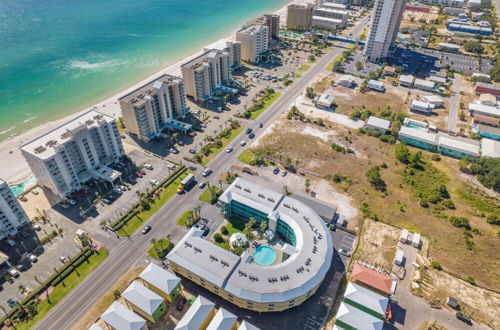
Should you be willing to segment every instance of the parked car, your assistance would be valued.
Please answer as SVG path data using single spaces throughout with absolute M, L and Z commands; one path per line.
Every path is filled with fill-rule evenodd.
M 196 133 L 191 131 L 192 132 L 188 132 L 187 135 L 191 137 L 197 136 L 196 135 Z
M 202 172 L 202 176 L 205 177 L 209 176 L 212 172 L 213 171 L 209 168 L 207 168 Z
M 73 206 L 77 204 L 75 200 L 71 199 L 68 199 L 68 203 Z
M 158 181 L 156 180 L 149 180 L 149 183 L 152 185 L 157 185 L 158 183 Z
M 220 119 L 220 117 L 218 116 L 213 116 L 214 119 Z
M 17 197 L 20 201 L 25 202 L 29 200 L 23 195 L 21 195 Z
M 11 239 L 7 239 L 6 241 L 9 245 L 9 246 L 13 247 L 16 246 L 16 242 Z
M 233 147 L 232 146 L 228 146 L 226 150 L 227 153 L 229 153 L 233 151 Z
M 107 198 L 103 198 L 102 201 L 104 203 L 109 205 L 110 203 L 111 205 L 111 200 Z
M 117 187 L 113 189 L 114 192 L 118 194 L 121 194 L 122 192 L 122 190 L 118 187 Z
M 12 268 L 8 270 L 8 272 L 11 276 L 15 278 L 19 277 L 20 274 L 19 273 L 15 268 Z
M 194 149 L 189 149 L 189 152 L 192 154 L 196 154 L 196 150 Z
M 39 231 L 41 230 L 41 226 L 38 224 L 33 224 L 32 227 L 34 230 Z
M 146 163 L 145 165 L 144 163 L 144 168 L 145 168 L 149 170 L 153 170 L 153 166 L 150 164 Z
M 198 186 L 200 189 L 204 188 L 206 186 L 206 182 L 200 182 Z
M 187 302 L 187 299 L 183 297 L 180 297 L 179 300 L 176 305 L 176 309 L 179 311 L 182 311 Z
M 174 149 L 173 147 L 169 149 L 169 152 L 175 154 L 177 154 L 179 152 L 175 147 Z
M 287 171 L 283 171 L 281 174 L 282 177 L 285 177 L 287 175 Z
M 171 170 L 175 170 L 176 166 L 173 164 L 168 164 L 167 167 Z
M 66 263 L 68 260 L 68 258 L 64 256 L 60 256 L 59 259 L 62 263 Z
M 246 130 L 246 134 L 250 134 L 252 131 L 252 129 L 251 128 L 247 128 Z
M 279 168 L 276 167 L 275 169 L 274 167 L 273 174 L 277 175 L 280 171 Z
M 458 312 L 456 314 L 456 318 L 465 323 L 469 325 L 472 325 L 472 322 L 470 318 L 462 313 Z
M 18 301 L 11 298 L 8 298 L 7 301 L 8 306 L 12 308 L 18 306 L 19 304 L 19 302 Z
M 147 225 L 142 229 L 141 233 L 142 231 L 142 234 L 147 234 L 150 230 L 151 232 L 152 227 L 148 225 Z
M 343 255 L 349 257 L 350 257 L 350 252 L 344 249 L 340 248 L 339 248 L 338 252 Z
M 14 267 L 19 271 L 21 271 L 25 270 L 25 268 L 23 264 L 19 264 Z
M 138 177 L 140 178 L 144 175 L 142 173 L 138 171 L 134 171 L 134 174 Z

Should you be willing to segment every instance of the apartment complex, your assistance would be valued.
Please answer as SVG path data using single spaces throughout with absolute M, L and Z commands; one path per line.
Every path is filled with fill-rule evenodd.
M 214 49 L 205 52 L 199 56 L 181 65 L 182 76 L 184 81 L 185 91 L 186 95 L 193 98 L 197 102 L 202 102 L 207 100 L 216 93 L 216 90 L 229 82 L 231 78 L 231 64 L 234 60 L 229 53 L 230 52 Z
M 268 50 L 269 44 L 269 38 L 268 27 L 264 25 L 260 24 L 253 24 L 251 25 L 244 26 L 236 32 L 236 40 L 241 43 L 241 59 L 248 62 L 252 63 L 257 61 L 259 54 L 260 54 Z
M 327 29 L 331 30 L 339 28 L 343 28 L 347 25 L 349 16 L 348 11 L 329 7 L 325 6 L 317 7 L 313 10 L 312 27 Z
M 266 14 L 264 15 L 266 22 L 266 26 L 268 27 L 268 31 L 269 41 L 273 38 L 278 38 L 279 36 L 280 22 L 280 15 L 274 14 Z
M 219 206 L 227 219 L 234 217 L 248 220 L 253 217 L 257 223 L 264 221 L 268 222 L 268 232 L 274 232 L 283 242 L 281 249 L 284 258 L 271 264 L 259 264 L 248 249 L 240 256 L 218 246 L 202 237 L 203 232 L 193 227 L 172 250 L 167 257 L 171 269 L 175 272 L 218 295 L 239 307 L 260 312 L 282 311 L 299 305 L 313 295 L 321 284 L 331 265 L 333 254 L 332 239 L 323 219 L 309 206 L 298 199 L 277 192 L 238 177 L 219 198 Z
M 369 61 L 377 62 L 382 59 L 388 57 L 392 46 L 396 38 L 401 22 L 407 0 L 376 0 L 375 3 L 370 26 L 370 30 L 367 39 L 364 52 Z
M 229 62 L 230 70 L 233 70 L 241 65 L 241 43 L 237 41 L 233 41 L 225 39 L 222 39 L 206 48 L 202 51 L 205 53 L 214 50 L 224 52 L 229 55 Z
M 17 234 L 19 229 L 28 223 L 29 219 L 16 198 L 7 184 L 4 180 L 0 179 L 0 240 L 13 236 Z
M 123 120 L 128 132 L 147 142 L 159 136 L 165 127 L 178 128 L 184 129 L 189 128 L 183 123 L 176 120 L 184 117 L 188 112 L 184 88 L 184 84 L 181 78 L 168 75 L 163 75 L 157 79 L 146 84 L 119 99 L 120 106 L 122 111 Z
M 314 4 L 299 5 L 297 4 L 292 4 L 287 6 L 287 29 L 293 29 L 301 31 L 306 31 L 312 28 L 312 19 L 315 7 Z
M 20 147 L 21 151 L 37 180 L 39 185 L 49 189 L 60 199 L 65 199 L 71 192 L 81 189 L 83 184 L 92 179 L 101 179 L 112 183 L 120 177 L 120 173 L 107 166 L 118 161 L 124 154 L 123 148 L 116 121 L 113 117 L 91 110 L 60 126 L 51 131 L 28 142 Z

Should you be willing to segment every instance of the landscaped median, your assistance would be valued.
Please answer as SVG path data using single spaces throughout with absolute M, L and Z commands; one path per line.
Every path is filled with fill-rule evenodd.
M 121 236 L 127 236 L 133 234 L 136 230 L 147 222 L 151 216 L 155 213 L 176 193 L 178 185 L 187 174 L 190 173 L 185 166 L 181 166 L 171 175 L 155 187 L 149 194 L 139 193 L 140 201 L 136 204 L 134 204 L 124 216 L 112 224 L 112 228 Z
M 255 120 L 275 101 L 281 96 L 281 92 L 277 92 L 272 88 L 268 88 L 262 91 L 256 96 L 254 100 L 254 104 L 247 109 L 245 111 L 242 115 L 242 117 L 249 119 Z
M 74 257 L 58 270 L 37 288 L 27 296 L 24 300 L 20 302 L 20 306 L 15 307 L 10 311 L 1 319 L 2 325 L 15 323 L 15 329 L 31 329 L 57 304 L 71 291 L 83 281 L 87 275 L 91 273 L 98 265 L 102 263 L 107 256 L 107 251 L 105 248 L 95 251 L 89 248 L 85 248 L 80 255 Z

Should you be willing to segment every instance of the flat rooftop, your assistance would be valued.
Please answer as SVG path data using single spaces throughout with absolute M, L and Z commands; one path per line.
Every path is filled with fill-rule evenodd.
M 156 93 L 155 90 L 161 87 L 164 83 L 169 84 L 176 82 L 180 82 L 183 80 L 178 77 L 166 74 L 165 74 L 141 86 L 135 90 L 123 96 L 118 100 L 121 102 L 125 102 L 133 104 L 136 106 L 143 104 L 146 96 L 150 96 Z
M 255 34 L 259 32 L 260 32 L 260 30 L 264 28 L 264 26 L 260 24 L 254 24 L 250 25 L 244 26 L 238 30 L 237 31 L 236 33 L 251 34 Z
M 115 119 L 112 117 L 94 110 L 90 110 L 44 134 L 33 139 L 20 147 L 21 150 L 34 156 L 41 159 L 47 159 L 55 155 L 58 148 L 71 139 L 73 135 L 83 130 L 89 129 L 93 127 L 97 127 L 103 124 L 112 123 Z
M 223 53 L 223 51 L 216 49 L 209 49 L 208 51 L 204 52 L 200 55 L 186 62 L 181 65 L 181 68 L 185 67 L 189 67 L 190 68 L 195 69 L 199 68 L 203 64 L 208 62 L 208 58 L 212 56 L 215 56 L 215 54 L 219 54 Z

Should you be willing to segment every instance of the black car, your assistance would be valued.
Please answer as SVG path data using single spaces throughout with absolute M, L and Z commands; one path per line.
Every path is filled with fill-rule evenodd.
M 246 130 L 246 134 L 250 134 L 252 131 L 252 129 L 251 128 L 247 128 Z
M 263 127 L 263 123 L 259 123 L 258 127 L 259 125 L 259 128 L 261 128 Z
M 280 171 L 279 168 L 275 168 L 273 171 L 273 174 L 277 175 Z
M 456 318 L 469 325 L 472 325 L 472 323 L 471 319 L 467 316 L 459 312 L 456 313 Z
M 255 135 L 253 132 L 249 134 L 248 137 L 252 139 L 256 136 Z
M 187 299 L 183 297 L 180 297 L 180 298 L 176 305 L 176 309 L 179 311 L 182 311 L 184 307 L 187 302 Z
M 147 234 L 150 230 L 151 232 L 152 227 L 148 225 L 146 226 L 142 229 L 142 234 Z

